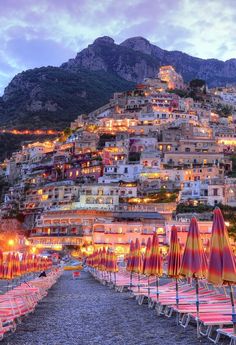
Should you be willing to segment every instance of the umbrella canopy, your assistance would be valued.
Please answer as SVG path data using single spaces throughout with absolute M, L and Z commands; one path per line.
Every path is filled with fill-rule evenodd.
M 150 258 L 150 275 L 156 276 L 159 277 L 162 275 L 163 271 L 163 261 L 162 256 L 160 253 L 159 246 L 159 242 L 157 233 L 155 232 L 153 235 L 152 242 L 152 246 Z
M 134 242 L 132 241 L 131 240 L 130 247 L 127 263 L 126 270 L 130 272 L 132 271 L 133 261 L 134 263 L 134 256 L 133 258 L 134 252 Z
M 236 284 L 236 266 L 233 253 L 230 244 L 228 235 L 223 216 L 220 209 L 216 208 L 213 213 L 213 222 L 212 229 L 211 246 L 209 260 L 208 281 L 213 284 L 217 285 L 228 284 Z
M 10 253 L 9 253 L 6 258 L 5 266 L 4 277 L 4 278 L 9 280 L 13 279 L 13 255 Z
M 143 262 L 143 271 L 142 273 L 147 276 L 151 275 L 150 274 L 150 259 L 152 247 L 152 242 L 150 237 L 149 236 L 147 243 L 146 249 Z
M 196 218 L 192 218 L 189 229 L 187 237 L 185 249 L 183 255 L 181 267 L 180 271 L 180 275 L 191 278 L 202 278 L 206 276 L 206 272 L 207 268 L 205 264 L 205 261 L 203 257 L 203 248 L 197 221 Z
M 1 250 L 0 251 L 0 278 L 1 280 L 4 276 L 4 272 L 3 259 L 3 254 Z
M 108 252 L 107 271 L 113 273 L 114 273 L 118 272 L 117 259 L 117 258 L 114 252 Z
M 142 272 L 142 258 L 140 242 L 138 238 L 137 238 L 135 243 L 134 254 L 134 259 L 133 272 L 138 273 L 138 274 Z
M 168 258 L 167 275 L 173 278 L 178 278 L 181 264 L 181 251 L 180 244 L 178 240 L 177 232 L 177 228 L 176 226 L 172 226 L 171 233 L 170 241 L 170 245 Z

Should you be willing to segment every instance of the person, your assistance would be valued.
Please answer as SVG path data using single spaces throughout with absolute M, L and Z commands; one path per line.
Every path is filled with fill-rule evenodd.
M 40 273 L 39 278 L 42 277 L 47 277 L 46 272 L 44 271 Z

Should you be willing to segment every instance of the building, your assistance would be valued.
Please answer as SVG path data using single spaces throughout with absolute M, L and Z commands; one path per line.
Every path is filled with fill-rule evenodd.
M 182 76 L 176 72 L 173 66 L 161 66 L 159 72 L 158 77 L 163 81 L 167 82 L 168 86 L 168 89 L 182 89 L 184 88 L 184 84 Z

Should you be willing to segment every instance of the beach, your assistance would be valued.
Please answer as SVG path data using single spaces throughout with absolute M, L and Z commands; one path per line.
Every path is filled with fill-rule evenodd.
M 132 299 L 128 293 L 118 293 L 99 283 L 87 272 L 82 272 L 79 280 L 73 280 L 71 272 L 65 272 L 56 284 L 49 292 L 47 297 L 40 302 L 33 314 L 23 319 L 21 324 L 17 328 L 16 332 L 8 336 L 2 341 L 1 345 L 155 345 L 161 345 L 180 344 L 182 345 L 213 344 L 208 340 L 202 337 L 199 341 L 196 335 L 196 328 L 191 325 L 185 330 L 181 327 L 176 326 L 175 316 L 170 319 L 157 316 L 155 310 L 151 310 L 145 305 L 139 306 L 134 299 Z

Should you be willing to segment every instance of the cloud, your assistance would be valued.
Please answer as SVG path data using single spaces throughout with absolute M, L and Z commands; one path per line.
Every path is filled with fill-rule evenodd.
M 235 0 L 209 0 L 205 1 L 199 0 L 127 0 L 123 2 L 112 0 L 79 0 L 75 1 L 65 0 L 0 0 L 0 33 L 1 37 L 0 58 L 0 92 L 7 83 L 15 74 L 23 69 L 44 65 L 58 65 L 70 58 L 75 56 L 77 52 L 84 48 L 99 36 L 108 35 L 112 37 L 119 43 L 132 36 L 142 36 L 164 49 L 173 50 L 182 50 L 189 54 L 204 58 L 212 57 L 226 60 L 236 57 L 236 45 L 234 33 L 236 28 L 236 13 Z

